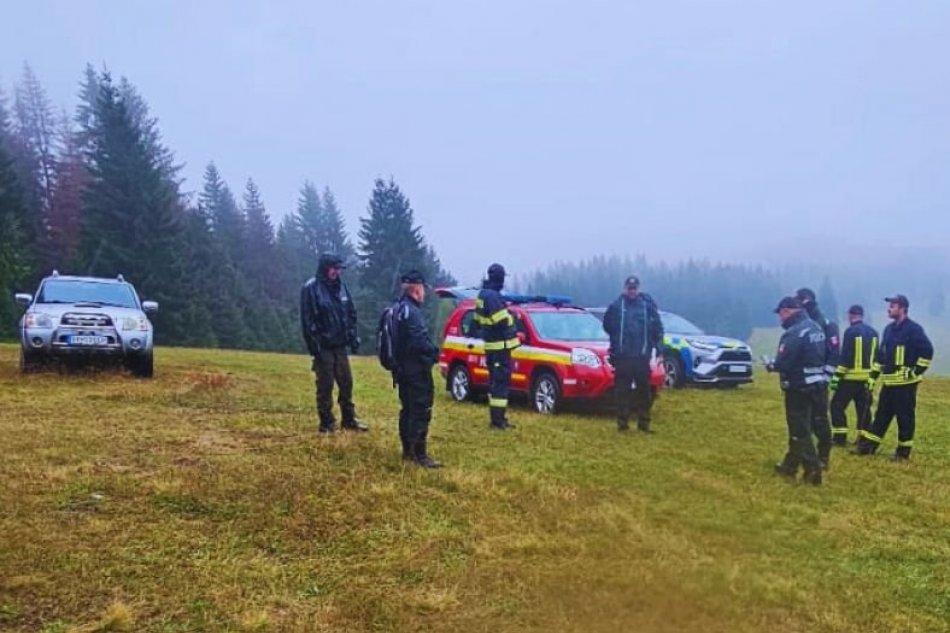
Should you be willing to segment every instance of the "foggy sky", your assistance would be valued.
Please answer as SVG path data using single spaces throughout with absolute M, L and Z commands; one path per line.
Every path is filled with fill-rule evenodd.
M 292 210 L 304 179 L 333 188 L 354 240 L 375 176 L 393 176 L 412 200 L 418 222 L 448 268 L 464 282 L 474 282 L 494 259 L 520 274 L 557 259 L 570 260 L 597 254 L 644 254 L 669 261 L 689 257 L 742 261 L 788 261 L 824 257 L 844 260 L 923 248 L 946 250 L 950 225 L 950 2 L 662 2 L 492 1 L 370 2 L 55 2 L 8 0 L 0 10 L 0 80 L 7 95 L 27 60 L 58 107 L 72 107 L 86 61 L 130 78 L 149 103 L 168 144 L 185 167 L 186 191 L 199 190 L 204 166 L 213 159 L 238 196 L 248 176 L 256 179 L 272 217 Z

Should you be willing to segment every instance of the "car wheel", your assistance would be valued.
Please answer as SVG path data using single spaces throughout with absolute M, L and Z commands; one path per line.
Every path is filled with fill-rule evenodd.
M 20 353 L 19 365 L 21 373 L 30 373 L 37 370 L 40 366 L 41 362 L 38 356 L 21 348 Z
M 154 358 L 152 354 L 145 355 L 147 356 L 136 357 L 129 360 L 129 369 L 135 377 L 149 379 L 154 376 Z
M 551 373 L 546 371 L 538 375 L 533 382 L 530 394 L 532 406 L 537 413 L 544 414 L 552 414 L 556 412 L 560 402 L 560 388 L 557 377 Z
M 463 402 L 472 398 L 471 379 L 468 370 L 464 365 L 458 364 L 453 367 L 450 372 L 447 379 L 447 388 L 452 398 L 457 402 Z
M 685 383 L 685 369 L 681 358 L 677 355 L 665 355 L 663 360 L 665 375 L 665 386 L 669 388 L 677 388 L 682 387 Z

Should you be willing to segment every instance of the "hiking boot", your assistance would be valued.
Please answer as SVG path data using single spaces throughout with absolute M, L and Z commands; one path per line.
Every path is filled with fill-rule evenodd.
M 367 425 L 363 424 L 357 420 L 355 420 L 348 422 L 341 424 L 343 431 L 360 432 L 366 432 L 370 429 Z
M 789 466 L 783 461 L 778 463 L 774 465 L 774 471 L 776 474 L 789 479 L 794 479 L 797 474 L 797 468 L 793 469 Z
M 332 425 L 328 426 L 320 425 L 318 429 L 318 433 L 322 435 L 333 435 L 335 432 L 335 427 Z
M 629 430 L 629 424 L 628 420 L 622 419 L 618 419 L 617 423 L 618 431 L 621 432 L 625 432 Z
M 435 469 L 443 467 L 441 463 L 428 456 L 427 451 L 427 443 L 424 439 L 423 441 L 417 442 L 415 446 L 415 457 L 414 461 L 421 467 L 428 469 Z
M 803 475 L 803 483 L 818 486 L 822 484 L 822 474 L 820 470 L 816 470 L 812 471 L 806 471 Z

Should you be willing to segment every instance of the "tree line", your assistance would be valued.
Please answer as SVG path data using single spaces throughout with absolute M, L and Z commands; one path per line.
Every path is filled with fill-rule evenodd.
M 193 199 L 182 192 L 181 166 L 166 144 L 144 98 L 126 78 L 115 80 L 109 71 L 85 67 L 74 112 L 56 111 L 28 64 L 10 95 L 0 90 L 0 338 L 14 337 L 19 310 L 12 300 L 13 291 L 32 292 L 41 278 L 55 269 L 61 273 L 110 277 L 120 274 L 136 285 L 141 297 L 159 301 L 162 310 L 154 317 L 159 344 L 287 351 L 302 351 L 298 305 L 301 284 L 314 275 L 319 254 L 338 253 L 350 265 L 346 278 L 361 314 L 362 338 L 367 349 L 371 347 L 377 314 L 397 291 L 399 270 L 417 268 L 436 284 L 456 283 L 415 221 L 410 201 L 393 179 L 376 179 L 354 244 L 331 188 L 308 181 L 302 185 L 296 209 L 283 215 L 276 228 L 255 182 L 249 178 L 238 197 L 212 161 L 206 168 L 200 193 Z

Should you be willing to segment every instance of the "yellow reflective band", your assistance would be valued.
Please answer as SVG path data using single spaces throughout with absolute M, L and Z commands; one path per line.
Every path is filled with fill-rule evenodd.
M 852 366 L 854 369 L 858 369 L 863 368 L 863 338 L 859 337 L 854 338 L 855 352 L 854 357 L 854 361 Z
M 866 430 L 862 430 L 861 433 L 862 438 L 869 440 L 878 444 L 882 442 L 882 438 L 878 436 L 873 434 Z
M 882 369 L 882 368 L 881 364 L 875 361 L 872 365 L 872 371 L 877 372 L 879 373 Z
M 899 447 L 913 447 L 914 443 L 912 439 L 907 441 L 899 441 L 898 444 Z
M 871 344 L 871 351 L 869 357 L 869 362 L 873 368 L 876 364 L 875 360 L 877 352 L 878 342 L 878 338 L 873 336 Z
M 487 351 L 499 351 L 507 349 L 515 349 L 520 345 L 520 341 L 517 337 L 502 341 L 484 342 L 484 349 Z
M 844 365 L 840 365 L 835 369 L 835 373 L 838 374 L 843 375 L 847 373 L 851 368 L 848 367 Z
M 484 307 L 484 303 L 483 299 L 479 298 L 477 298 L 475 302 L 476 309 L 480 309 Z
M 870 377 L 870 372 L 866 370 L 849 370 L 841 380 L 854 382 L 859 381 L 867 381 Z
M 929 367 L 931 364 L 931 359 L 929 359 L 921 357 L 917 361 L 917 366 L 922 367 Z
M 498 323 L 505 320 L 511 320 L 511 316 L 509 312 L 506 308 L 503 308 L 488 317 L 489 321 L 493 323 Z
M 832 429 L 832 433 L 838 435 L 845 435 L 849 432 L 848 431 L 847 427 L 845 427 L 839 428 L 835 427 Z
M 904 366 L 905 352 L 905 346 L 901 345 L 897 345 L 895 352 L 895 365 L 900 366 Z
M 489 406 L 496 408 L 504 408 L 508 406 L 508 399 L 502 398 L 497 398 L 489 397 Z

